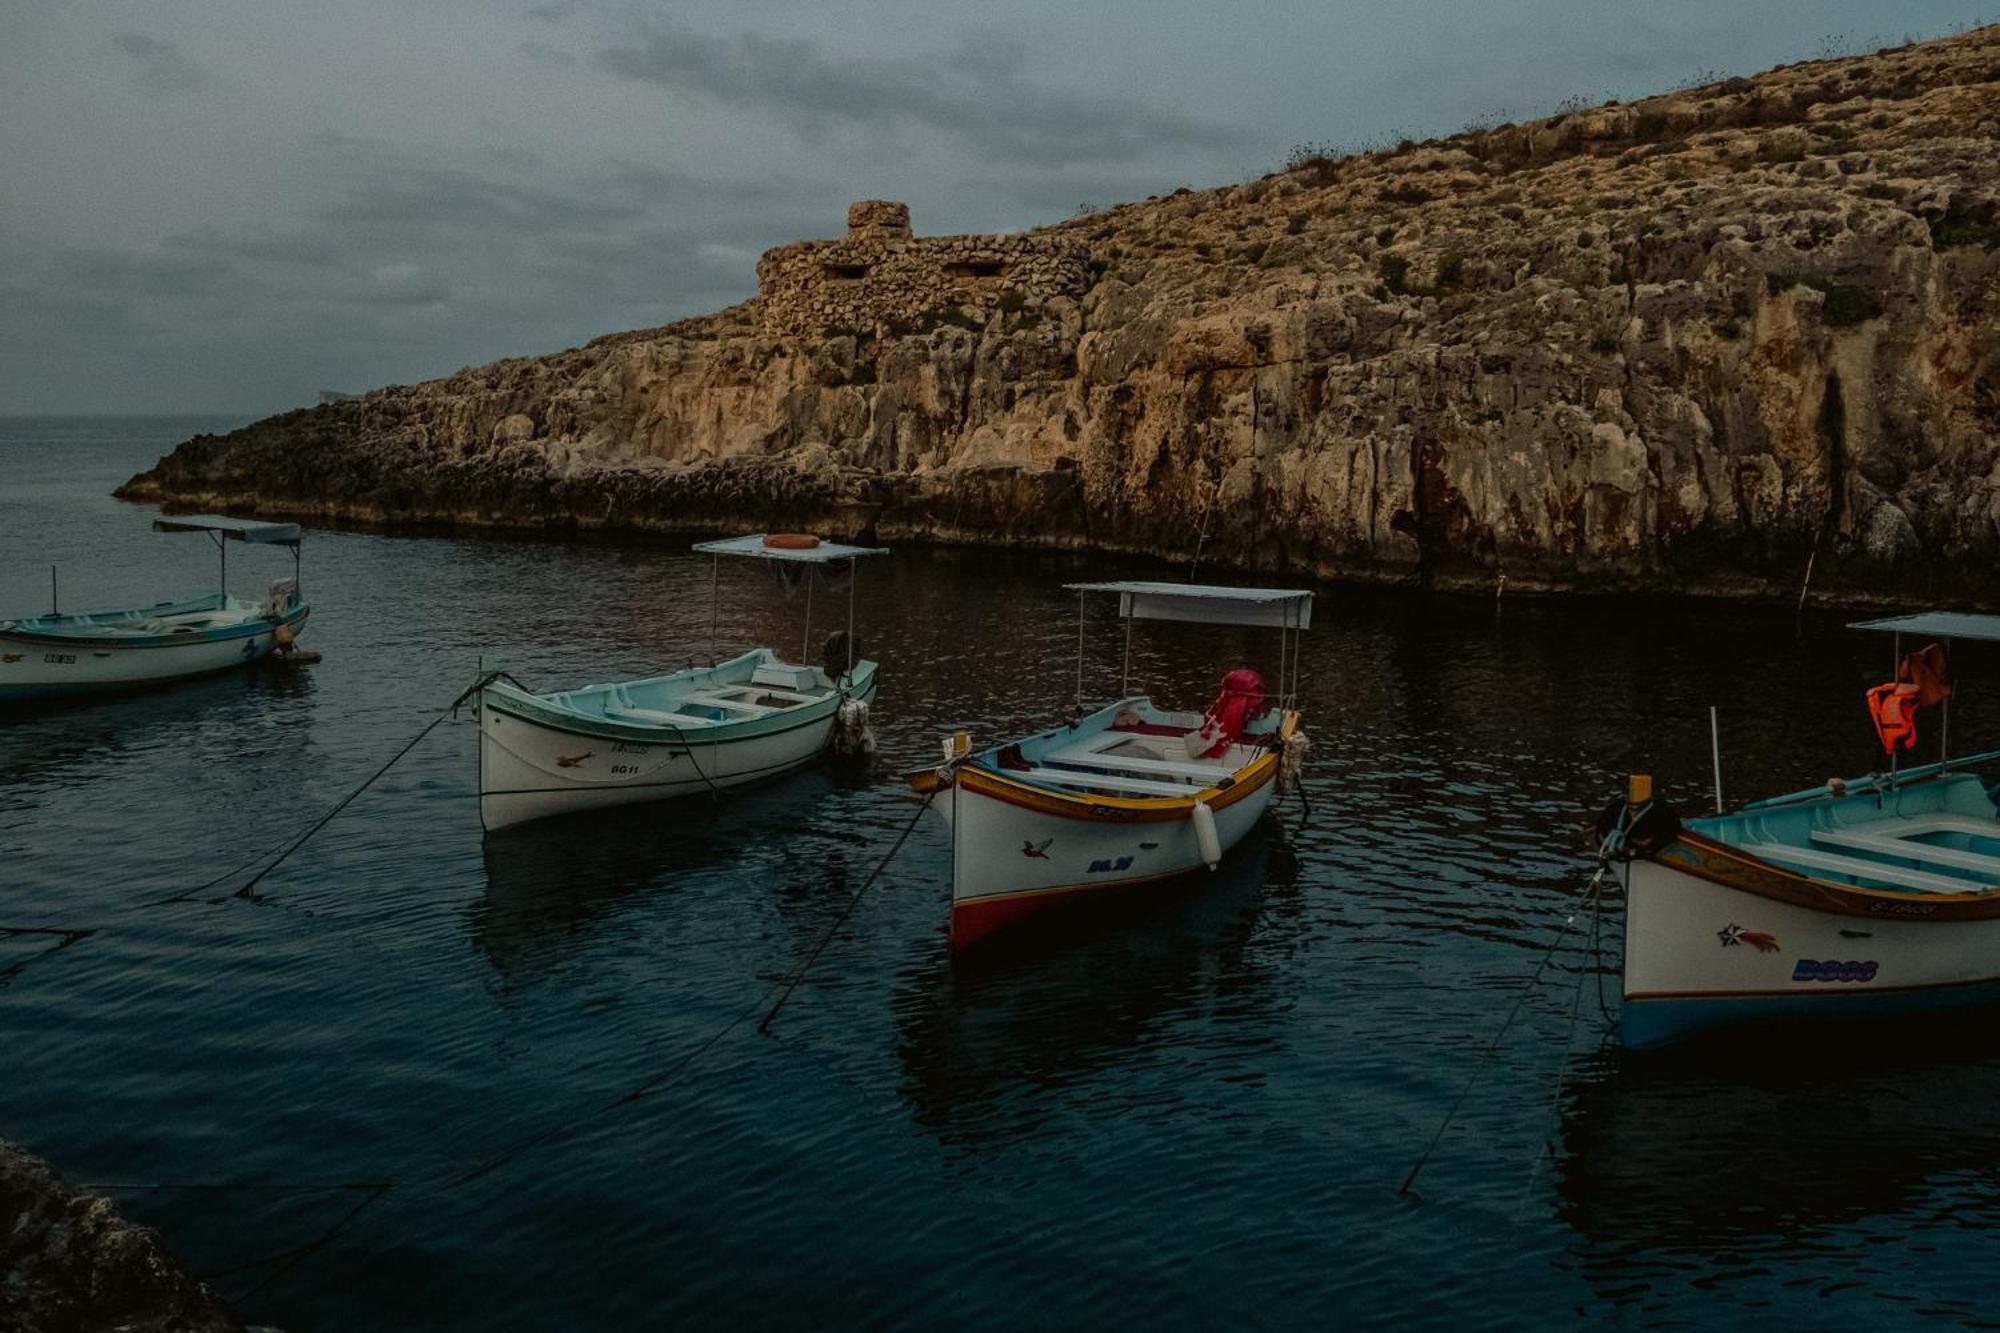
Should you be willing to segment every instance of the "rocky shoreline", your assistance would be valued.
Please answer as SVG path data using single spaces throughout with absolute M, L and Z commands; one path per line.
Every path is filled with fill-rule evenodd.
M 617 533 L 805 527 L 888 542 L 937 541 L 1132 552 L 1249 571 L 1487 591 L 1649 591 L 1795 599 L 1809 570 L 1815 599 L 1993 604 L 2000 521 L 2000 27 L 1924 43 L 1345 158 L 1301 152 L 1285 171 L 1232 188 L 1160 196 L 1029 233 L 1084 266 L 1086 286 L 1007 284 L 1011 249 L 952 237 L 931 268 L 903 263 L 895 313 L 867 319 L 871 256 L 919 255 L 930 240 L 882 239 L 883 204 L 867 204 L 868 234 L 784 252 L 777 276 L 829 255 L 824 275 L 713 315 L 372 393 L 189 441 L 118 492 L 129 499 L 344 524 Z M 936 304 L 910 317 L 909 273 L 937 271 Z M 815 301 L 837 288 L 839 318 L 808 334 Z
M 122 1333 L 244 1333 L 246 1325 L 231 1309 L 185 1272 L 154 1232 L 125 1221 L 109 1201 L 71 1187 L 48 1163 L 0 1142 L 0 1327 L 15 1333 L 77 1333 L 114 1328 Z

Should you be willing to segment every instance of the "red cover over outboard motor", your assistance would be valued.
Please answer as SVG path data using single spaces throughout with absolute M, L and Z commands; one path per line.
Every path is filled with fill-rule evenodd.
M 1235 743 L 1249 724 L 1263 717 L 1271 706 L 1264 692 L 1264 683 L 1260 674 L 1250 668 L 1237 668 L 1223 677 L 1220 691 L 1205 713 L 1202 725 L 1194 735 L 1204 743 L 1200 747 L 1191 739 L 1189 749 L 1204 758 L 1219 758 Z

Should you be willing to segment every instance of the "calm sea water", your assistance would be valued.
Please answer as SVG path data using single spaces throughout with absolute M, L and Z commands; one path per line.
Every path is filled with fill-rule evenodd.
M 1287 803 L 1205 884 L 967 969 L 946 954 L 947 838 L 927 819 L 852 914 L 767 1036 L 735 1020 L 825 933 L 913 811 L 892 771 L 927 760 L 950 729 L 992 738 L 1043 724 L 1073 692 L 1074 608 L 1059 583 L 1156 567 L 989 552 L 903 551 L 862 573 L 861 632 L 883 667 L 875 773 L 809 773 L 753 794 L 480 835 L 470 721 L 446 723 L 243 901 L 225 891 L 154 906 L 304 829 L 493 664 L 547 687 L 678 667 L 707 636 L 707 567 L 671 543 L 631 546 L 311 533 L 304 555 L 319 665 L 0 719 L 0 924 L 96 931 L 55 953 L 49 936 L 0 937 L 0 1131 L 109 1191 L 256 1318 L 301 1330 L 1175 1326 L 1627 1327 L 1969 1323 L 1988 1316 L 2000 1207 L 2000 1043 L 1978 1019 L 1921 1042 L 1866 1032 L 1805 1045 L 1785 1037 L 1639 1062 L 1606 1045 L 1586 927 L 1581 822 L 1635 768 L 1697 806 L 1708 785 L 1707 705 L 1721 706 L 1727 778 L 1750 796 L 1866 767 L 1860 687 L 1882 677 L 1888 650 L 1827 618 L 1715 605 L 1509 603 L 1326 589 L 1306 649 L 1310 809 Z M 69 609 L 134 604 L 211 588 L 215 557 L 204 538 L 159 535 L 108 490 L 184 436 L 226 420 L 0 421 L 0 614 L 44 608 L 52 562 Z M 1165 702 L 1199 705 L 1228 666 L 1272 659 L 1260 635 L 1148 626 L 1137 634 L 1137 674 Z M 723 639 L 797 645 L 804 605 L 754 569 L 724 570 Z M 2000 664 L 1968 654 L 1956 733 L 1993 745 Z M 1117 628 L 1106 614 L 1091 625 L 1092 693 L 1116 689 Z M 289 570 L 282 553 L 238 549 L 230 566 L 239 593 Z M 1410 1196 L 1397 1188 L 1474 1075 L 1478 1080 Z M 284 1257 L 335 1229 L 380 1181 L 393 1185 L 320 1249 Z M 1617 902 L 1609 905 L 1603 963 L 1616 968 Z M 1520 1020 L 1482 1057 L 1522 995 Z

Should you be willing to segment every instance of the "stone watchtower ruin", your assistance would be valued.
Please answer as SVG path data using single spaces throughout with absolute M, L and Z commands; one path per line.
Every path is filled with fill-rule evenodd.
M 983 324 L 1003 303 L 1038 306 L 1058 297 L 1081 298 L 1090 281 L 1087 249 L 1076 241 L 1040 233 L 914 237 L 907 204 L 872 199 L 850 205 L 844 239 L 800 242 L 767 250 L 757 265 L 759 325 L 767 332 L 792 337 L 819 337 L 837 331 L 885 334 L 921 324 L 925 315 L 956 309 Z

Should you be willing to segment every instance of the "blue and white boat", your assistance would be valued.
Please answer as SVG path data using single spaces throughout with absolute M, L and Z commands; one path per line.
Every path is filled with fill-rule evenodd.
M 1939 759 L 1919 767 L 1901 766 L 1917 735 L 1884 730 L 1886 770 L 1746 804 L 1733 812 L 1683 819 L 1651 795 L 1649 778 L 1636 778 L 1623 808 L 1607 812 L 1616 864 L 1626 895 L 1622 1039 L 1632 1049 L 1654 1048 L 1709 1029 L 1780 1020 L 1886 1018 L 2000 1000 L 2000 788 L 1991 788 L 1978 770 L 2000 766 L 2000 751 L 1949 757 L 1949 675 L 1934 683 Z M 1895 679 L 1882 689 L 1915 689 L 1914 660 L 1946 661 L 1941 648 L 1903 656 L 1902 638 L 2000 640 L 2000 616 L 1929 613 L 1865 622 L 1855 628 L 1894 634 Z
M 299 587 L 299 526 L 214 516 L 193 516 L 156 520 L 156 531 L 208 533 L 220 552 L 221 582 L 217 592 L 206 596 L 122 610 L 43 615 L 0 621 L 0 704 L 133 689 L 239 667 L 291 645 L 310 612 Z M 290 548 L 293 558 L 293 578 L 273 581 L 260 602 L 231 597 L 227 592 L 227 548 L 230 541 Z
M 549 816 L 716 791 L 778 776 L 819 758 L 840 733 L 857 739 L 866 733 L 868 704 L 875 692 L 877 665 L 859 657 L 853 630 L 852 576 L 857 559 L 886 550 L 834 544 L 795 534 L 755 535 L 695 545 L 698 552 L 778 562 L 807 574 L 806 626 L 802 644 L 811 644 L 811 577 L 824 567 L 844 565 L 849 575 L 848 628 L 829 638 L 820 663 L 788 662 L 766 646 L 711 665 L 638 680 L 536 694 L 504 679 L 491 680 L 480 689 L 479 812 L 488 832 Z

